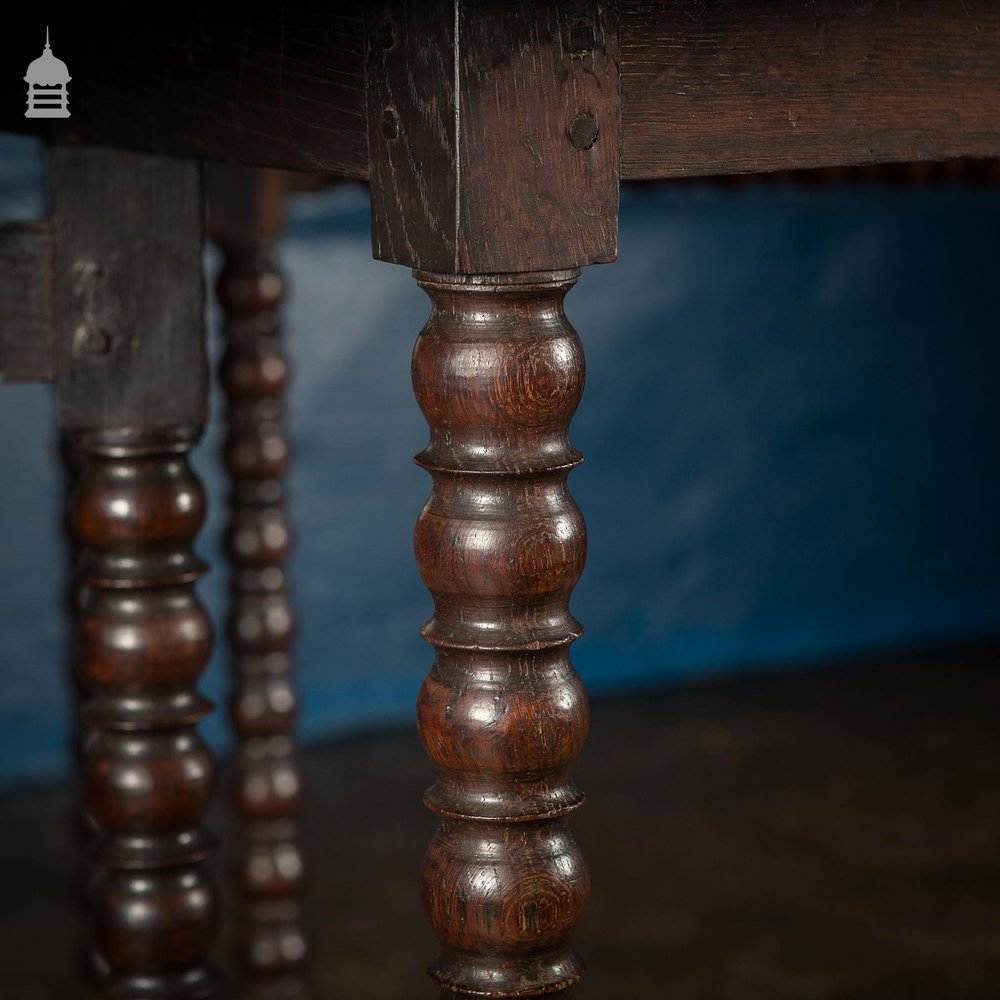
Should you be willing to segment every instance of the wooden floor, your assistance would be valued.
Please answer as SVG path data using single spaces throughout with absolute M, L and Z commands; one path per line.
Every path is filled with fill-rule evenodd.
M 1000 988 L 1000 649 L 994 647 L 925 653 L 845 666 L 722 681 L 595 704 L 591 739 L 576 773 L 591 797 L 574 826 L 592 862 L 594 891 L 588 919 L 577 940 L 590 972 L 574 1000 L 996 1000 Z M 416 889 L 420 856 L 434 824 L 418 803 L 431 771 L 412 732 L 392 732 L 324 746 L 306 754 L 310 799 L 307 828 L 315 1000 L 418 1000 L 436 995 L 421 971 L 435 944 L 424 926 Z M 8 1000 L 65 1000 L 83 995 L 74 983 L 81 948 L 72 892 L 76 890 L 71 799 L 64 790 L 0 798 L 0 964 Z

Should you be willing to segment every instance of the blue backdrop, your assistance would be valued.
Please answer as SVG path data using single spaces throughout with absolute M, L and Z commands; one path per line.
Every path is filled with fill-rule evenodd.
M 1000 633 L 1000 467 L 998 235 L 1000 192 L 960 185 L 918 189 L 683 186 L 624 190 L 618 265 L 588 269 L 566 305 L 588 352 L 588 385 L 572 434 L 588 459 L 570 480 L 589 524 L 590 558 L 573 607 L 589 631 L 574 647 L 574 662 L 595 693 L 631 688 L 714 671 L 797 664 L 880 648 Z M 299 538 L 293 569 L 301 628 L 299 656 L 306 736 L 316 738 L 362 726 L 407 722 L 431 651 L 416 636 L 431 607 L 412 560 L 411 529 L 430 482 L 409 458 L 425 444 L 426 428 L 408 386 L 410 349 L 429 306 L 406 270 L 370 260 L 367 193 L 358 186 L 295 198 L 283 258 L 293 284 L 286 329 L 296 373 L 290 416 L 297 449 L 292 485 Z M 0 544 L 4 570 L 0 583 L 0 786 L 55 777 L 67 772 L 69 731 L 61 482 L 49 387 L 0 387 Z M 6 138 L 0 148 L 0 219 L 43 213 L 41 160 L 34 143 Z M 217 564 L 225 490 L 217 469 L 219 426 L 214 422 L 195 460 L 216 502 L 201 548 Z M 217 699 L 225 692 L 224 656 L 215 657 L 204 686 Z M 201 592 L 220 621 L 224 577 L 216 572 Z M 224 727 L 214 719 L 207 731 L 220 744 Z

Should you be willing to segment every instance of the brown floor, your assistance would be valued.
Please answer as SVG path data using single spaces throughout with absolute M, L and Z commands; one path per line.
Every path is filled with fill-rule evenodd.
M 897 1000 L 992 1000 L 1000 996 L 1000 651 L 994 647 L 912 655 L 852 665 L 715 682 L 595 705 L 591 740 L 576 773 L 591 797 L 574 826 L 592 862 L 594 891 L 588 919 L 577 941 L 588 962 L 588 981 L 573 1000 Z M 418 804 L 430 772 L 412 732 L 395 732 L 326 745 L 306 754 L 310 801 L 307 829 L 316 1000 L 418 1000 L 436 995 L 421 971 L 435 945 L 424 925 L 415 887 L 420 858 L 434 823 Z M 75 980 L 80 941 L 69 879 L 75 869 L 68 793 L 51 791 L 0 799 L 0 954 L 5 1000 L 65 1000 L 81 996 Z

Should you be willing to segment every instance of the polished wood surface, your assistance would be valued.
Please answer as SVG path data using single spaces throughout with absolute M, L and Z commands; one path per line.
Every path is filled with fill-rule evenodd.
M 301 899 L 305 874 L 299 836 L 302 780 L 293 739 L 299 700 L 291 678 L 295 624 L 286 569 L 292 533 L 285 503 L 285 479 L 291 457 L 283 420 L 283 399 L 288 383 L 288 362 L 281 344 L 280 313 L 285 287 L 275 259 L 286 182 L 281 173 L 230 169 L 214 173 L 210 187 L 211 230 L 225 257 L 216 290 L 224 313 L 225 350 L 219 374 L 227 399 L 224 462 L 230 478 L 229 521 L 225 540 L 231 571 L 227 632 L 233 681 L 230 715 L 237 740 L 233 763 L 232 802 L 240 821 L 236 868 L 242 910 L 238 938 L 242 1000 L 293 1000 L 304 995 L 305 938 L 302 926 Z
M 619 180 L 1000 154 L 1000 12 L 987 0 L 781 2 L 754 5 L 731 0 L 564 0 L 551 4 L 481 0 L 354 0 L 345 4 L 251 3 L 234 16 L 191 4 L 53 14 L 53 43 L 72 67 L 71 120 L 26 121 L 19 89 L 0 97 L 0 126 L 44 135 L 51 142 L 52 227 L 26 231 L 24 246 L 1 258 L 9 282 L 33 260 L 35 277 L 51 262 L 51 301 L 43 277 L 17 321 L 34 321 L 31 347 L 3 344 L 0 364 L 27 377 L 55 377 L 61 419 L 82 467 L 73 513 L 81 552 L 77 660 L 83 681 L 87 814 L 95 825 L 94 943 L 107 1000 L 194 1000 L 216 989 L 208 963 L 218 912 L 203 864 L 211 843 L 200 822 L 213 788 L 214 765 L 195 728 L 209 707 L 194 687 L 211 649 L 211 629 L 193 589 L 204 568 L 193 549 L 205 502 L 186 459 L 205 417 L 200 181 L 195 156 L 371 180 L 374 255 L 415 268 L 433 308 L 413 355 L 414 388 L 432 435 L 419 459 L 434 483 L 416 530 L 416 557 L 436 608 L 423 633 L 436 652 L 417 707 L 421 739 L 438 772 L 425 801 L 441 821 L 424 861 L 423 902 L 442 949 L 431 970 L 446 996 L 530 997 L 574 989 L 583 965 L 569 945 L 590 893 L 587 865 L 566 823 L 583 798 L 568 773 L 588 731 L 587 699 L 567 653 L 580 628 L 567 607 L 585 557 L 585 526 L 566 484 L 579 458 L 566 433 L 583 388 L 583 351 L 561 305 L 581 266 L 615 259 Z M 292 619 L 285 572 L 289 535 L 281 485 L 288 453 L 279 404 L 287 373 L 274 319 L 283 289 L 268 243 L 232 235 L 219 291 L 227 317 L 228 466 L 234 482 L 229 550 L 236 569 L 230 630 L 237 679 L 232 714 L 239 736 L 235 799 L 246 823 L 239 863 L 250 920 L 243 965 L 275 986 L 297 971 L 304 952 L 296 901 L 303 874 L 295 821 L 301 784 L 290 737 L 297 702 L 289 678 Z M 21 66 L 41 45 L 19 27 L 3 33 L 0 59 Z
M 211 707 L 194 688 L 212 650 L 212 625 L 193 588 L 206 569 L 191 548 L 206 511 L 203 492 L 185 457 L 198 435 L 193 427 L 161 432 L 77 431 L 72 442 L 84 464 L 73 502 L 73 520 L 81 550 L 77 581 L 81 590 L 76 629 L 76 658 L 85 693 L 82 711 L 85 732 L 84 777 L 86 812 L 95 825 L 95 881 L 91 888 L 93 942 L 104 997 L 168 997 L 194 1000 L 214 993 L 214 980 L 206 964 L 218 924 L 217 899 L 203 863 L 214 844 L 200 824 L 214 791 L 215 771 L 212 756 L 195 729 Z
M 206 386 L 202 318 L 201 234 L 203 212 L 198 165 L 140 154 L 99 150 L 55 149 L 50 160 L 58 410 L 77 475 L 71 511 L 78 552 L 74 659 L 83 691 L 80 717 L 86 814 L 92 829 L 93 882 L 89 895 L 92 940 L 101 995 L 109 1000 L 196 999 L 214 994 L 217 980 L 207 962 L 219 921 L 216 894 L 204 864 L 214 844 L 200 823 L 214 791 L 216 766 L 196 727 L 211 707 L 195 687 L 212 651 L 212 624 L 194 589 L 207 567 L 192 549 L 205 515 L 205 496 L 186 456 L 199 438 Z
M 432 312 L 412 356 L 415 395 L 430 427 L 430 444 L 416 459 L 433 477 L 432 493 L 416 524 L 415 549 L 422 578 L 434 597 L 435 611 L 421 634 L 435 649 L 435 661 L 418 697 L 418 725 L 423 745 L 437 768 L 439 778 L 424 799 L 441 821 L 424 861 L 423 899 L 443 951 L 430 970 L 447 995 L 532 996 L 564 989 L 578 980 L 583 967 L 567 939 L 582 918 L 589 892 L 589 870 L 565 820 L 584 800 L 568 771 L 584 742 L 588 724 L 587 695 L 569 660 L 569 645 L 582 633 L 567 604 L 582 571 L 587 547 L 584 521 L 568 490 L 567 475 L 582 459 L 566 435 L 583 389 L 584 363 L 580 341 L 563 313 L 562 300 L 577 278 L 575 271 L 536 274 L 453 278 L 421 272 L 417 279 L 431 298 Z

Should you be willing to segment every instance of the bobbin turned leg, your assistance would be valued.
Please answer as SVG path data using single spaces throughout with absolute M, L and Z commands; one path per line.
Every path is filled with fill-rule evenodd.
M 301 803 L 301 776 L 293 742 L 297 700 L 291 677 L 294 624 L 286 571 L 291 536 L 283 485 L 291 454 L 283 424 L 283 398 L 288 382 L 288 365 L 280 341 L 280 307 L 285 287 L 275 260 L 275 245 L 282 226 L 286 179 L 280 172 L 226 166 L 209 168 L 210 231 L 225 256 L 216 291 L 225 315 L 225 350 L 219 376 L 227 397 L 227 433 L 223 457 L 231 481 L 227 549 L 231 565 L 230 604 L 227 630 L 233 679 L 230 713 L 237 740 L 232 798 L 240 823 L 237 863 L 237 882 L 243 910 L 238 947 L 242 971 L 241 996 L 285 999 L 303 996 L 306 949 L 301 910 L 303 871 L 298 819 Z
M 424 862 L 424 904 L 444 950 L 430 970 L 447 992 L 512 997 L 557 991 L 577 981 L 583 966 L 568 946 L 568 935 L 582 918 L 589 891 L 589 871 L 565 820 L 584 798 L 570 779 L 569 766 L 583 745 L 589 720 L 586 694 L 569 660 L 569 645 L 582 632 L 567 603 L 583 568 L 586 545 L 585 523 L 567 488 L 568 472 L 582 460 L 566 435 L 583 388 L 584 364 L 580 341 L 563 313 L 562 299 L 577 277 L 575 271 L 537 274 L 453 277 L 420 273 L 417 279 L 433 300 L 432 313 L 417 342 L 413 363 L 414 392 L 432 430 L 430 445 L 416 459 L 433 477 L 432 493 L 417 523 L 415 547 L 422 577 L 434 596 L 435 614 L 422 633 L 436 649 L 435 663 L 421 691 L 417 713 L 421 739 L 439 774 L 425 801 L 442 819 Z
M 71 513 L 80 551 L 76 658 L 83 686 L 82 723 L 89 731 L 84 754 L 85 807 L 95 826 L 96 879 L 91 894 L 93 946 L 102 996 L 119 1000 L 195 1000 L 215 993 L 215 977 L 206 963 L 217 927 L 217 898 L 203 864 L 213 844 L 200 823 L 213 791 L 215 767 L 196 727 L 210 707 L 194 686 L 212 651 L 212 626 L 193 588 L 206 567 L 192 549 L 205 512 L 204 494 L 186 458 L 203 424 L 206 378 L 202 331 L 201 242 L 202 205 L 198 164 L 112 151 L 55 149 L 51 158 L 57 370 L 60 419 L 81 462 Z
M 373 247 L 376 258 L 411 266 L 433 305 L 413 355 L 414 392 L 430 426 L 430 444 L 417 460 L 432 475 L 432 493 L 418 521 L 414 548 L 436 610 L 422 634 L 435 648 L 435 661 L 419 695 L 418 720 L 422 741 L 438 772 L 425 803 L 441 817 L 422 869 L 424 906 L 443 947 L 430 969 L 446 997 L 526 997 L 565 992 L 579 979 L 582 967 L 569 942 L 587 903 L 590 876 L 566 821 L 584 799 L 568 772 L 587 735 L 586 694 L 569 660 L 569 648 L 582 630 L 569 611 L 570 594 L 584 566 L 585 524 L 567 488 L 567 475 L 581 459 L 566 436 L 584 384 L 582 347 L 562 308 L 581 265 L 613 260 L 616 253 L 619 139 L 617 5 L 588 0 L 557 0 L 543 4 L 500 4 L 487 0 L 375 0 L 367 5 L 367 84 Z
M 77 579 L 84 592 L 79 613 L 77 649 L 86 695 L 82 717 L 91 730 L 85 753 L 85 792 L 89 816 L 98 824 L 96 856 L 99 872 L 93 892 L 93 931 L 97 957 L 108 997 L 201 997 L 211 993 L 211 981 L 203 962 L 216 926 L 214 894 L 202 864 L 212 844 L 198 824 L 213 792 L 214 764 L 194 725 L 210 710 L 193 686 L 211 651 L 211 625 L 192 588 L 205 569 L 190 549 L 205 512 L 201 487 L 187 464 L 186 453 L 199 436 L 195 426 L 147 432 L 113 429 L 74 433 L 74 442 L 89 464 L 77 488 L 72 515 L 82 550 Z

